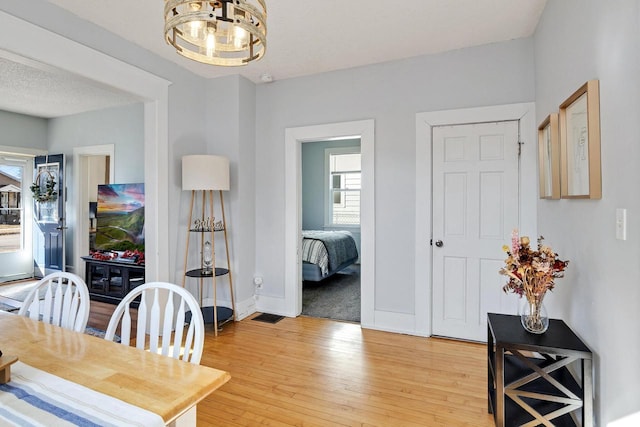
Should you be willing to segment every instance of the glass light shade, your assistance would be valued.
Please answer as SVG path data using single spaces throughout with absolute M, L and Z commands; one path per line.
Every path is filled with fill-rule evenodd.
M 264 0 L 220 0 L 214 1 L 165 0 L 164 14 L 165 18 L 165 41 L 176 48 L 177 53 L 193 60 L 213 65 L 232 66 L 240 66 L 261 58 L 266 50 L 266 5 Z
M 226 157 L 211 155 L 190 155 L 182 157 L 182 190 L 221 190 L 228 191 L 230 187 L 229 160 Z

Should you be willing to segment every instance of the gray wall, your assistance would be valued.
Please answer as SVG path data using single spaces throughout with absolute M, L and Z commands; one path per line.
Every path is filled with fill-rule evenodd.
M 113 179 L 115 183 L 132 183 L 144 181 L 144 126 L 143 117 L 144 111 L 143 104 L 139 103 L 126 106 L 106 109 L 57 118 L 49 119 L 48 138 L 48 151 L 53 154 L 66 154 L 67 176 L 72 177 L 74 172 L 73 157 L 73 148 L 106 144 L 113 144 L 115 148 L 114 171 L 115 175 Z M 69 193 L 73 194 L 72 188 Z
M 299 78 L 257 86 L 256 138 L 256 206 L 259 211 L 256 220 L 256 270 L 264 276 L 264 287 L 260 294 L 284 298 L 284 138 L 285 128 L 366 119 L 375 119 L 375 193 L 376 217 L 375 310 L 413 314 L 415 286 L 427 286 L 414 283 L 415 263 L 428 260 L 414 260 L 415 234 L 415 182 L 416 112 L 534 101 L 533 41 L 529 38 L 491 45 Z
M 0 146 L 4 146 L 30 148 L 34 148 L 43 150 L 47 150 L 47 138 L 48 120 L 46 119 L 29 116 L 0 110 Z
M 549 0 L 535 34 L 536 108 L 539 123 L 549 113 L 558 111 L 558 106 L 588 79 L 600 79 L 601 144 L 603 196 L 601 200 L 540 200 L 538 204 L 539 231 L 559 254 L 570 262 L 565 278 L 558 280 L 552 294 L 544 299 L 550 315 L 564 319 L 595 353 L 595 390 L 597 425 L 604 426 L 610 421 L 632 412 L 640 411 L 640 366 L 636 356 L 640 354 L 640 335 L 637 331 L 640 324 L 640 288 L 637 283 L 640 276 L 640 198 L 637 193 L 640 182 L 638 135 L 640 131 L 640 2 L 636 0 L 605 1 Z M 627 241 L 615 239 L 615 208 L 626 208 L 628 212 Z
M 256 244 L 255 227 L 256 204 L 255 190 L 255 84 L 244 78 L 237 75 L 207 81 L 206 89 L 208 102 L 206 109 L 207 143 L 204 153 L 224 156 L 230 159 L 230 191 L 224 193 L 230 260 L 232 264 L 233 281 L 236 297 L 238 315 L 243 318 L 254 306 L 254 292 L 253 277 L 255 265 Z M 228 276 L 219 277 L 221 284 L 218 299 L 228 303 L 231 299 L 228 290 Z M 225 256 L 223 234 L 217 233 L 216 238 L 217 260 L 226 264 Z M 208 290 L 205 296 L 211 296 Z
M 301 162 L 302 176 L 302 229 L 308 229 L 323 230 L 325 225 L 325 199 L 325 149 L 337 147 L 360 147 L 360 139 L 355 140 L 321 141 L 302 144 Z

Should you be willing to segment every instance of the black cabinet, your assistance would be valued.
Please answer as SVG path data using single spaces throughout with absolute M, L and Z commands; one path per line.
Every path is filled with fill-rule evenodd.
M 548 330 L 543 334 L 537 335 L 529 333 L 522 327 L 519 316 L 488 313 L 488 410 L 493 413 L 497 427 L 528 425 L 581 426 L 593 427 L 592 354 L 588 348 L 563 321 L 551 318 Z M 575 377 L 570 368 L 578 372 Z
M 82 258 L 85 262 L 86 266 L 85 271 L 85 281 L 89 289 L 90 298 L 97 301 L 118 304 L 129 291 L 145 282 L 145 266 L 126 262 L 99 260 L 87 256 Z

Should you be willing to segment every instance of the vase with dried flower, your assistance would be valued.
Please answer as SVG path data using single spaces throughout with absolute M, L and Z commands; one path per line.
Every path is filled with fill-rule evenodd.
M 525 297 L 520 314 L 523 327 L 529 332 L 540 334 L 547 330 L 549 322 L 543 302 L 544 296 L 548 290 L 552 290 L 555 284 L 554 279 L 563 277 L 569 261 L 560 260 L 555 252 L 548 246 L 542 244 L 544 237 L 540 236 L 537 242 L 537 250 L 531 250 L 530 245 L 530 239 L 526 236 L 519 237 L 518 230 L 514 230 L 512 234 L 511 247 L 504 245 L 503 249 L 508 255 L 504 267 L 498 272 L 508 277 L 509 281 L 504 285 L 503 291 L 515 293 L 521 297 Z

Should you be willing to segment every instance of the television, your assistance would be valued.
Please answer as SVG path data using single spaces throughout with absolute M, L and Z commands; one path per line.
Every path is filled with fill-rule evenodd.
M 101 251 L 132 251 L 137 250 L 144 253 L 144 183 L 133 183 L 131 184 L 112 184 L 98 185 L 97 210 L 97 220 L 95 244 L 95 249 Z

